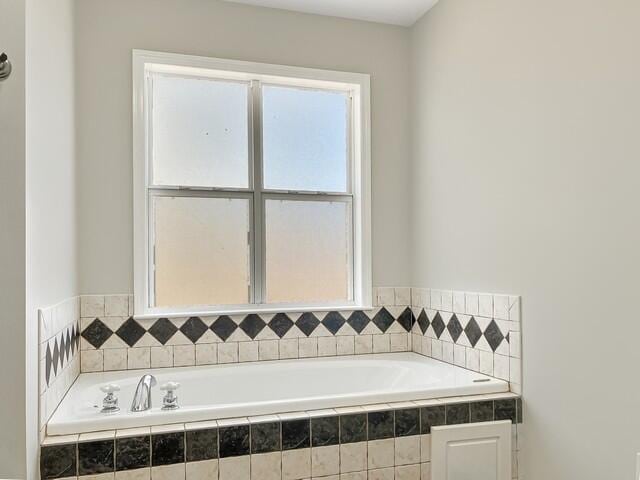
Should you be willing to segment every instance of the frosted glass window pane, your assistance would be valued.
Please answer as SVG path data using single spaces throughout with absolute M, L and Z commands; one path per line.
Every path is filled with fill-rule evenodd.
M 156 306 L 166 307 L 171 306 L 239 304 L 248 303 L 248 287 L 250 279 L 248 236 L 250 217 L 249 201 L 244 199 L 176 197 L 155 197 L 155 280 Z
M 247 84 L 200 79 L 158 75 L 153 78 L 153 182 L 157 185 L 172 185 L 218 187 L 248 187 L 248 88 Z
M 349 287 L 351 272 L 350 252 L 351 238 L 351 208 L 349 203 L 343 202 L 300 201 L 280 200 L 267 200 L 265 209 L 266 221 L 266 294 L 268 303 L 285 302 L 315 302 L 348 300 L 350 296 Z
M 263 91 L 263 140 L 264 186 L 269 189 L 312 191 L 346 192 L 348 182 L 347 129 L 348 97 L 346 93 L 270 86 L 264 86 Z

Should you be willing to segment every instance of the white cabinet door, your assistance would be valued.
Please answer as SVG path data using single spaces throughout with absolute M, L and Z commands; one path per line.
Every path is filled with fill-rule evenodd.
M 481 423 L 436 427 L 432 427 L 432 455 L 431 462 L 432 480 L 511 480 L 511 421 L 506 421 Z

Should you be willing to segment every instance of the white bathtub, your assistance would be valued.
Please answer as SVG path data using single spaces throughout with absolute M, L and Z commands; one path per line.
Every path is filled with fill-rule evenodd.
M 413 353 L 382 354 L 290 360 L 224 365 L 81 374 L 49 421 L 47 428 L 48 435 L 58 435 L 235 417 L 434 398 L 504 392 L 508 391 L 508 382 L 493 378 Z M 143 373 L 151 373 L 158 379 L 158 385 L 152 389 L 153 408 L 145 412 L 134 413 L 129 411 L 135 387 Z M 105 383 L 118 383 L 121 412 L 109 415 L 100 413 L 103 394 L 98 388 Z M 182 383 L 178 392 L 180 409 L 172 411 L 161 411 L 162 395 L 158 387 L 169 380 Z

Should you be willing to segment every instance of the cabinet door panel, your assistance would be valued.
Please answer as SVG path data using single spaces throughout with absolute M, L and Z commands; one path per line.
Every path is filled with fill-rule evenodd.
M 432 480 L 509 480 L 511 475 L 511 422 L 505 421 L 438 427 L 432 427 Z

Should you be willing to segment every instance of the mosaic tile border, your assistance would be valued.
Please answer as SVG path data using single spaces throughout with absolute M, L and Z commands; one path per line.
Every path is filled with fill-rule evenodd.
M 207 317 L 157 318 L 136 320 L 131 314 L 133 302 L 130 295 L 94 296 L 83 296 L 81 304 L 81 371 L 88 372 L 230 363 L 251 361 L 410 351 L 410 333 L 415 320 L 410 304 L 410 288 L 399 288 L 390 305 L 376 307 L 372 310 L 289 313 L 233 315 L 222 315 Z
M 513 450 L 517 450 L 517 424 L 522 423 L 522 402 L 518 396 L 506 394 L 475 396 L 467 401 L 461 398 L 421 401 L 345 408 L 152 427 L 148 427 L 48 438 L 42 445 L 40 461 L 42 479 L 71 478 L 131 471 L 139 475 L 146 471 L 160 474 L 162 468 L 180 464 L 181 471 L 173 470 L 171 478 L 216 478 L 225 479 L 223 461 L 228 464 L 228 469 L 240 474 L 245 468 L 247 474 L 232 478 L 270 479 L 310 478 L 386 468 L 393 468 L 430 463 L 430 427 L 505 420 L 512 421 L 515 440 Z M 197 466 L 208 461 L 216 461 L 215 473 L 207 468 L 207 475 L 202 475 Z M 259 460 L 270 454 L 276 454 L 277 462 L 260 465 Z M 306 470 L 298 477 L 285 474 L 292 468 Z M 246 464 L 238 464 L 233 460 L 245 459 Z M 298 455 L 310 460 L 301 463 Z M 128 478 L 125 474 L 117 473 L 117 477 Z
M 412 351 L 484 374 L 509 381 L 511 392 L 522 394 L 521 323 L 521 297 L 513 295 L 498 295 L 464 292 L 458 292 L 430 289 L 412 289 L 411 297 L 413 314 L 416 320 L 412 329 Z
M 39 329 L 39 425 L 42 432 L 46 423 L 80 372 L 80 297 L 73 297 L 50 307 L 38 309 Z

